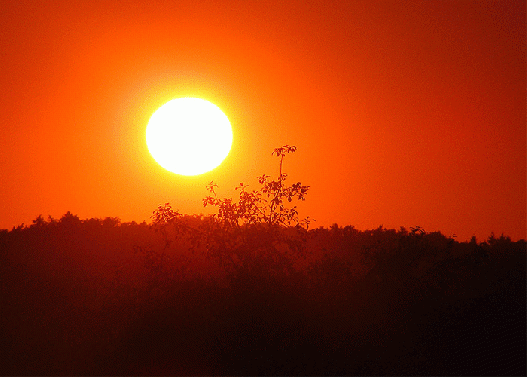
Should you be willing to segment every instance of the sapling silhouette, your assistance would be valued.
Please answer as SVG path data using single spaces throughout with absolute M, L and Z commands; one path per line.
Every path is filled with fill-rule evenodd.
M 271 153 L 280 158 L 278 178 L 273 181 L 270 176 L 264 174 L 257 179 L 261 187 L 256 190 L 249 191 L 243 182 L 234 189 L 239 192 L 238 201 L 228 198 L 218 198 L 215 191 L 216 185 L 212 180 L 207 187 L 209 195 L 203 199 L 203 205 L 218 207 L 218 213 L 201 219 L 199 223 L 190 224 L 185 221 L 186 217 L 173 210 L 169 202 L 154 211 L 152 216 L 154 229 L 161 232 L 167 248 L 172 242 L 171 237 L 175 239 L 185 239 L 189 241 L 192 249 L 204 249 L 208 255 L 219 259 L 222 265 L 229 265 L 238 268 L 250 268 L 265 261 L 268 267 L 275 270 L 282 270 L 291 264 L 278 249 L 302 249 L 295 238 L 290 236 L 284 237 L 282 229 L 293 225 L 299 230 L 309 226 L 310 219 L 299 220 L 297 206 L 288 206 L 294 199 L 304 201 L 310 187 L 298 182 L 291 185 L 286 185 L 287 174 L 283 172 L 283 162 L 285 155 L 297 151 L 295 146 L 284 145 Z
M 279 169 L 279 174 L 276 180 L 271 180 L 269 175 L 264 174 L 258 178 L 261 188 L 257 190 L 247 191 L 247 185 L 241 183 L 235 189 L 240 191 L 238 203 L 229 198 L 219 199 L 215 192 L 216 185 L 212 180 L 206 189 L 212 194 L 203 199 L 203 206 L 211 205 L 218 207 L 217 217 L 223 222 L 228 225 L 258 224 L 279 225 L 289 226 L 293 224 L 300 226 L 309 224 L 309 219 L 299 220 L 297 206 L 287 207 L 286 203 L 291 202 L 295 199 L 304 201 L 310 186 L 302 185 L 300 181 L 289 186 L 285 185 L 287 174 L 282 171 L 285 154 L 296 152 L 296 146 L 285 145 L 276 149 L 271 153 L 280 158 Z
M 295 146 L 285 145 L 276 149 L 271 153 L 280 158 L 278 178 L 273 181 L 269 175 L 264 174 L 257 178 L 261 188 L 250 191 L 246 190 L 248 186 L 242 183 L 234 189 L 240 192 L 237 203 L 229 198 L 219 199 L 215 193 L 216 184 L 212 181 L 207 187 L 208 191 L 212 194 L 203 199 L 204 207 L 210 205 L 218 207 L 218 213 L 212 216 L 217 219 L 223 228 L 221 231 L 209 232 L 209 236 L 215 239 L 215 244 L 222 246 L 214 249 L 216 255 L 221 254 L 224 260 L 226 249 L 230 260 L 235 265 L 244 269 L 262 268 L 262 262 L 269 270 L 280 271 L 291 270 L 291 259 L 278 249 L 293 251 L 299 256 L 302 249 L 300 241 L 291 234 L 287 235 L 283 232 L 284 228 L 294 225 L 297 229 L 308 228 L 310 222 L 309 218 L 299 220 L 297 206 L 288 206 L 294 199 L 303 201 L 310 187 L 298 182 L 289 186 L 285 184 L 288 175 L 283 172 L 283 162 L 285 155 L 297 151 Z

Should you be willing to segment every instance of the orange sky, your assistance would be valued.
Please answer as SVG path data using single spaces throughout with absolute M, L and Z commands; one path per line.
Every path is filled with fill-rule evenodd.
M 257 175 L 277 173 L 277 158 L 271 156 L 272 149 L 287 143 L 299 148 L 283 162 L 291 180 L 312 186 L 300 214 L 317 220 L 314 226 L 353 225 L 359 229 L 420 226 L 464 241 L 475 234 L 481 241 L 493 232 L 526 239 L 526 95 L 525 2 L 511 1 L 215 1 L 125 1 L 68 1 L 5 1 L 0 12 L 0 132 L 0 229 L 30 222 L 40 214 L 59 217 L 69 210 L 82 218 L 116 216 L 125 221 L 146 221 L 159 203 L 169 202 L 183 213 L 203 213 L 202 198 L 207 195 L 205 184 L 214 179 L 220 196 L 234 196 L 233 187 L 243 181 L 257 189 Z M 216 103 L 232 121 L 234 136 L 232 151 L 220 167 L 202 176 L 187 178 L 163 170 L 149 155 L 145 142 L 145 129 L 151 113 L 169 99 L 184 96 L 202 97 Z

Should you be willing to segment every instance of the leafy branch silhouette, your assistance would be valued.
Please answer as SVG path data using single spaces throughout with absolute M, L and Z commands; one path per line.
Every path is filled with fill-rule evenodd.
M 279 169 L 279 174 L 276 180 L 272 180 L 269 175 L 264 174 L 257 179 L 261 187 L 256 190 L 249 191 L 244 183 L 240 183 L 235 189 L 239 192 L 239 201 L 235 202 L 229 198 L 218 199 L 215 190 L 217 186 L 212 180 L 207 187 L 210 195 L 203 199 L 204 207 L 211 205 L 218 208 L 217 218 L 228 225 L 261 224 L 290 226 L 293 224 L 297 226 L 309 226 L 309 218 L 299 220 L 297 206 L 288 207 L 286 203 L 290 203 L 295 199 L 303 201 L 310 187 L 298 182 L 288 186 L 285 183 L 288 175 L 283 172 L 283 162 L 285 155 L 297 151 L 295 146 L 285 145 L 276 149 L 271 153 L 280 158 Z
M 301 254 L 301 243 L 295 235 L 284 235 L 281 230 L 291 226 L 300 231 L 309 229 L 310 218 L 299 220 L 297 205 L 288 205 L 295 200 L 304 201 L 310 187 L 298 182 L 286 185 L 287 174 L 283 172 L 283 161 L 286 155 L 297 151 L 295 146 L 286 145 L 274 149 L 272 155 L 280 158 L 278 178 L 274 180 L 268 175 L 264 174 L 257 178 L 261 188 L 250 191 L 247 184 L 241 183 L 234 189 L 240 193 L 237 201 L 230 198 L 218 198 L 215 190 L 218 186 L 212 181 L 206 187 L 209 195 L 203 199 L 203 205 L 217 207 L 218 213 L 197 219 L 196 216 L 182 215 L 167 202 L 152 213 L 152 227 L 161 233 L 165 241 L 165 249 L 175 241 L 188 242 L 192 251 L 200 249 L 205 251 L 209 256 L 218 258 L 223 266 L 231 265 L 235 270 L 246 269 L 254 270 L 256 265 L 261 266 L 263 261 L 274 270 L 289 270 L 291 266 L 284 254 L 284 250 L 296 250 L 297 256 Z

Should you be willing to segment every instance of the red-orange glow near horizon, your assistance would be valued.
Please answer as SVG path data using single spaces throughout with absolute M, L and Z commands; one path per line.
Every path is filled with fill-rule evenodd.
M 299 205 L 299 215 L 317 220 L 311 226 L 351 225 L 360 230 L 420 226 L 427 231 L 440 231 L 461 241 L 476 236 L 481 242 L 492 233 L 509 235 L 514 240 L 526 237 L 526 96 L 525 2 L 475 1 L 264 1 L 196 1 L 134 0 L 122 2 L 56 0 L 52 1 L 9 1 L 2 3 L 0 43 L 0 115 L 0 230 L 23 224 L 30 225 L 39 214 L 59 218 L 69 210 L 81 218 L 119 217 L 123 222 L 148 220 L 157 205 L 168 202 L 182 213 L 202 213 L 207 182 L 216 182 L 219 196 L 237 198 L 234 188 L 242 181 L 254 190 L 262 173 L 277 178 L 278 168 L 272 149 L 287 144 L 297 146 L 297 152 L 283 159 L 288 180 L 311 186 L 305 201 Z M 154 111 L 173 98 L 203 98 L 219 107 L 229 119 L 234 137 L 230 151 L 217 167 L 196 175 L 173 174 L 154 161 L 145 141 L 147 124 Z M 196 154 L 185 162 L 197 163 Z

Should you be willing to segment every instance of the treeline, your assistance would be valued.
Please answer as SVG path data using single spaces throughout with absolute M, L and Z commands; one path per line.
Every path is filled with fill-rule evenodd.
M 507 236 L 461 242 L 437 232 L 430 233 L 420 228 L 358 230 L 351 226 L 309 229 L 268 223 L 227 223 L 217 216 L 179 215 L 166 206 L 157 209 L 153 223 L 123 223 L 117 218 L 82 220 L 69 212 L 59 219 L 37 217 L 31 224 L 0 231 L 0 356 L 0 375 L 66 375 L 136 374 L 326 375 L 373 374 L 496 375 L 524 375 L 526 371 L 526 240 L 514 242 Z

